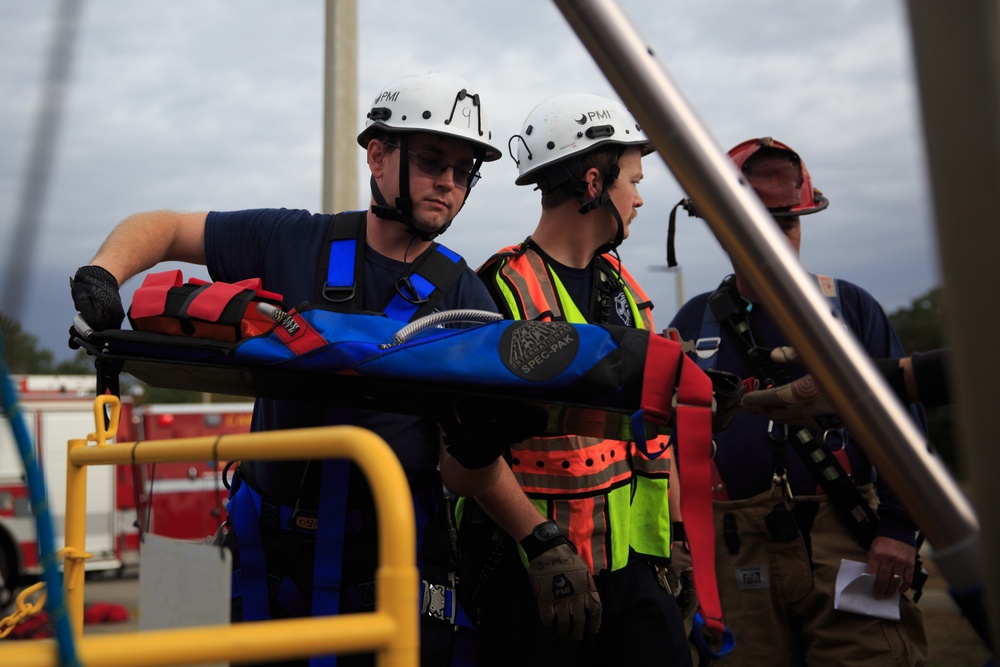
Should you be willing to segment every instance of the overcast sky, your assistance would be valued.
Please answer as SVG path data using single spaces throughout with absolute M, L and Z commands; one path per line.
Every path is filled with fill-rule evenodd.
M 132 212 L 154 209 L 221 210 L 262 207 L 321 208 L 324 3 L 319 1 L 210 0 L 159 2 L 102 0 L 84 3 L 52 173 L 28 272 L 16 278 L 26 292 L 21 324 L 61 358 L 69 355 L 65 334 L 73 314 L 68 277 L 89 260 L 112 227 Z M 826 212 L 803 218 L 802 260 L 808 270 L 849 279 L 868 289 L 891 313 L 939 283 L 906 11 L 901 2 L 807 3 L 795 0 L 677 2 L 621 0 L 621 4 L 723 152 L 748 137 L 773 136 L 797 149 L 831 204 Z M 441 68 L 459 73 L 479 92 L 503 160 L 484 166 L 482 181 L 443 240 L 476 267 L 497 248 L 522 241 L 538 221 L 538 193 L 512 185 L 517 170 L 506 152 L 507 141 L 537 102 L 555 93 L 584 92 L 618 98 L 554 4 L 533 0 L 482 3 L 436 0 L 359 2 L 359 123 L 378 90 L 399 77 Z M 55 1 L 0 2 L 0 256 L 6 259 L 39 101 Z M 654 300 L 658 326 L 665 327 L 677 308 L 675 276 L 662 271 L 668 211 L 684 194 L 662 160 L 654 155 L 644 161 L 643 206 L 620 255 Z M 704 222 L 681 214 L 677 240 L 685 298 L 714 288 L 732 267 Z M 368 204 L 367 171 L 359 148 L 357 209 Z M 140 277 L 123 288 L 126 306 Z M 185 266 L 185 274 L 205 276 L 204 270 Z

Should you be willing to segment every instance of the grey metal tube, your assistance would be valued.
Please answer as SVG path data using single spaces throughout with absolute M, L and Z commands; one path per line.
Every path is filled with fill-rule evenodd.
M 1000 242 L 1000 232 L 993 198 L 1000 174 L 1000 4 L 996 0 L 953 4 L 910 0 L 909 12 L 932 186 L 939 251 L 944 275 L 944 294 L 947 311 L 946 333 L 951 344 L 952 376 L 962 449 L 972 485 L 972 496 L 984 518 L 1000 505 L 1000 488 L 994 475 L 1000 464 L 1000 449 L 997 445 L 995 378 L 1000 377 L 1000 359 L 991 311 L 995 300 L 995 264 Z M 990 567 L 986 572 L 988 613 L 994 647 L 1000 647 L 1000 571 L 996 564 L 1000 558 L 1000 523 L 983 519 L 982 546 Z
M 950 561 L 945 575 L 954 586 L 974 586 L 983 581 L 983 566 L 978 543 L 979 526 L 974 511 L 941 462 L 928 452 L 926 440 L 869 360 L 866 353 L 838 319 L 799 262 L 755 194 L 741 179 L 734 166 L 711 138 L 658 61 L 648 44 L 612 0 L 556 0 L 557 6 L 651 138 L 665 162 L 688 194 L 695 199 L 714 233 L 826 390 L 869 456 L 934 547 L 962 555 Z

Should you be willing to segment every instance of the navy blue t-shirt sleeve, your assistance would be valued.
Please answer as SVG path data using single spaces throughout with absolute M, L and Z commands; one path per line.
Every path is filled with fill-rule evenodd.
M 264 289 L 281 293 L 286 306 L 293 307 L 304 301 L 315 301 L 318 288 L 318 270 L 326 228 L 331 216 L 292 209 L 253 209 L 240 211 L 223 212 L 213 211 L 208 214 L 205 232 L 206 261 L 210 276 L 216 281 L 233 282 L 251 278 L 260 278 Z

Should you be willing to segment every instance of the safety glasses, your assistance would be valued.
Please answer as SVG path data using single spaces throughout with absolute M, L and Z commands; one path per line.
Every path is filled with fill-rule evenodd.
M 413 160 L 413 164 L 423 173 L 435 178 L 444 174 L 450 167 L 453 171 L 453 177 L 457 187 L 472 188 L 481 179 L 481 174 L 469 166 L 452 164 L 436 153 L 425 151 L 420 152 L 407 150 Z M 398 149 L 402 148 L 398 145 L 384 142 L 389 146 Z

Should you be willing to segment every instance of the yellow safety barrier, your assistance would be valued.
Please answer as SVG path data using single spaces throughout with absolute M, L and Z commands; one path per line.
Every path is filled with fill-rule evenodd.
M 419 575 L 416 566 L 415 523 L 408 483 L 399 461 L 384 440 L 370 431 L 349 425 L 232 435 L 109 444 L 117 430 L 120 402 L 110 395 L 95 400 L 96 432 L 85 439 L 69 440 L 64 573 L 67 609 L 70 616 L 81 662 L 89 667 L 143 667 L 285 659 L 334 653 L 375 652 L 379 667 L 415 667 L 418 663 L 418 609 Z M 361 468 L 372 490 L 378 518 L 378 565 L 376 571 L 376 605 L 373 613 L 265 621 L 83 637 L 83 572 L 86 507 L 86 466 L 238 459 L 274 460 L 347 457 Z M 0 644 L 0 664 L 21 667 L 58 667 L 59 659 L 54 639 Z M 112 409 L 110 428 L 104 429 L 105 405 Z

